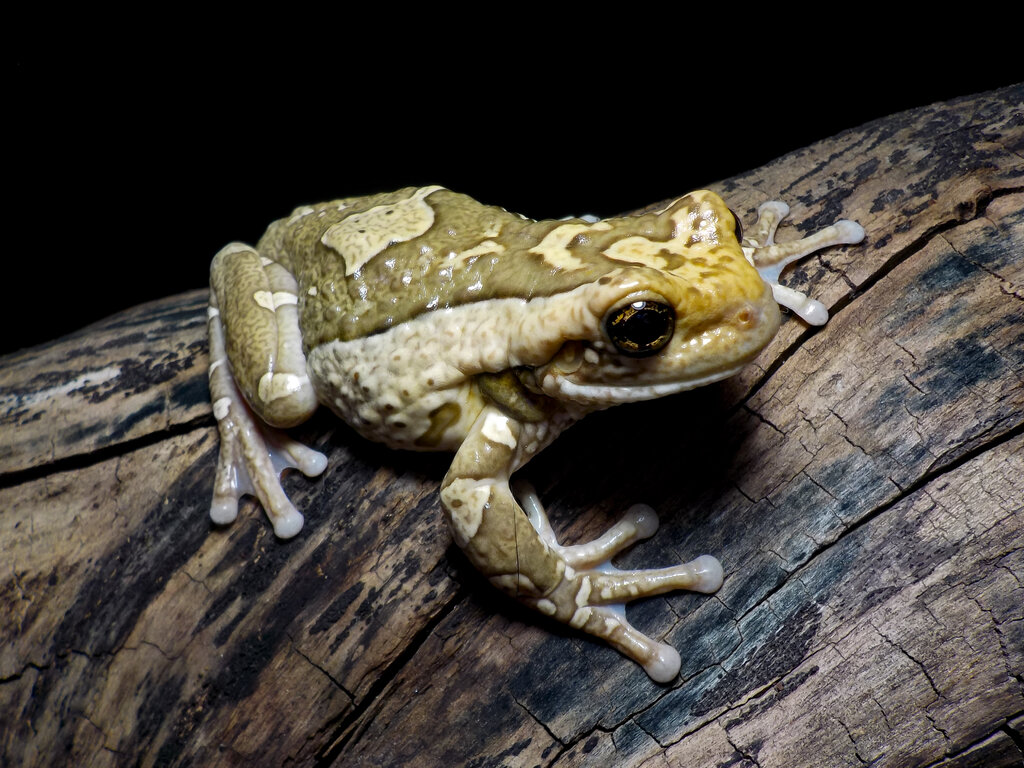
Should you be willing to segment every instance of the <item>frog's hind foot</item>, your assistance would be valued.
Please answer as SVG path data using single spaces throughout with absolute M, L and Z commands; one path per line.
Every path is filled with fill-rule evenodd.
M 711 555 L 703 555 L 688 563 L 666 568 L 642 570 L 620 570 L 611 564 L 611 558 L 638 541 L 652 536 L 659 526 L 655 511 L 646 505 L 635 505 L 602 536 L 587 544 L 563 546 L 558 543 L 537 494 L 527 484 L 517 483 L 517 495 L 524 511 L 540 537 L 566 564 L 562 582 L 548 595 L 534 602 L 537 610 L 561 618 L 571 625 L 604 639 L 614 647 L 640 664 L 652 679 L 658 682 L 668 682 L 678 674 L 681 662 L 678 652 L 670 646 L 646 636 L 630 624 L 625 615 L 625 603 L 636 599 L 682 589 L 710 594 L 718 590 L 723 582 L 722 565 Z
M 863 227 L 855 221 L 841 220 L 802 239 L 782 244 L 775 243 L 774 237 L 780 223 L 790 212 L 789 205 L 780 201 L 768 201 L 759 206 L 757 222 L 740 244 L 748 261 L 756 268 L 765 282 L 771 285 L 774 299 L 777 303 L 790 309 L 811 325 L 824 325 L 828 319 L 828 311 L 821 302 L 810 298 L 801 292 L 779 284 L 780 273 L 785 266 L 823 248 L 861 242 L 866 234 Z
M 254 415 L 232 377 L 225 354 L 223 332 L 215 304 L 211 301 L 209 383 L 214 412 L 221 438 L 210 516 L 215 524 L 228 524 L 236 519 L 240 497 L 249 493 L 259 500 L 271 521 L 276 535 L 282 539 L 293 537 L 302 529 L 304 518 L 289 500 L 280 483 L 280 474 L 287 469 L 297 469 L 307 476 L 313 477 L 322 473 L 327 464 L 326 456 L 296 441 L 280 430 L 267 426 Z

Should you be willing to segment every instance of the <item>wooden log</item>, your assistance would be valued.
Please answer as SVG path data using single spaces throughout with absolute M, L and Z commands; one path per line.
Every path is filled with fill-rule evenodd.
M 845 216 L 868 230 L 864 245 L 820 253 L 783 279 L 832 307 L 830 324 L 812 331 L 792 317 L 755 364 L 726 384 L 592 416 L 566 434 L 524 471 L 540 490 L 564 542 L 591 538 L 637 499 L 661 510 L 663 530 L 621 559 L 627 565 L 665 565 L 711 551 L 725 563 L 726 583 L 715 597 L 676 593 L 631 608 L 633 623 L 681 649 L 680 679 L 660 686 L 612 650 L 503 600 L 464 562 L 441 520 L 436 491 L 448 457 L 388 452 L 324 416 L 297 431 L 331 458 L 322 480 L 288 477 L 286 487 L 308 520 L 300 537 L 278 542 L 257 507 L 245 504 L 236 525 L 220 530 L 207 521 L 217 439 L 206 391 L 205 291 L 140 306 L 65 338 L 0 359 L 0 764 L 13 766 L 342 765 L 606 766 L 1020 766 L 1024 752 L 1024 261 L 1024 87 L 1017 86 L 903 113 L 851 130 L 715 186 L 747 222 L 767 198 L 791 203 L 793 220 L 778 236 L 791 239 Z

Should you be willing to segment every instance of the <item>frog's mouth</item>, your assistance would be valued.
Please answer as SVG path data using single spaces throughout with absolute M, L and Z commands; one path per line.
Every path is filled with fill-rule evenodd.
M 705 386 L 735 375 L 746 365 L 745 361 L 740 364 L 702 376 L 686 380 L 626 385 L 618 384 L 582 383 L 575 382 L 568 376 L 555 370 L 550 370 L 540 377 L 540 384 L 545 393 L 560 400 L 567 400 L 586 405 L 610 405 L 654 399 Z

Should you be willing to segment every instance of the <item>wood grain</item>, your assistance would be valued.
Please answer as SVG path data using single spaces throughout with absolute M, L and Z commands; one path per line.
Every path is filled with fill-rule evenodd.
M 794 238 L 843 217 L 858 219 L 868 232 L 864 245 L 826 251 L 784 277 L 833 308 L 830 324 L 813 331 L 791 317 L 757 362 L 727 384 L 591 416 L 566 434 L 524 471 L 540 491 L 564 542 L 593 537 L 633 501 L 644 500 L 662 512 L 660 534 L 621 558 L 626 565 L 664 565 L 712 552 L 726 565 L 726 584 L 714 597 L 680 594 L 645 601 L 630 610 L 633 623 L 681 649 L 681 678 L 663 687 L 608 648 L 532 614 L 492 592 L 452 545 L 436 500 L 447 457 L 392 453 L 322 415 L 296 433 L 330 455 L 331 467 L 320 481 L 290 476 L 285 485 L 308 521 L 300 537 L 281 543 L 251 503 L 229 529 L 214 528 L 207 518 L 217 440 L 206 391 L 205 291 L 141 306 L 65 338 L 0 359 L 0 764 L 15 766 L 457 765 L 478 766 L 1016 766 L 1024 751 L 1024 87 L 1018 86 L 899 114 L 844 133 L 715 186 L 748 223 L 760 201 L 783 198 L 794 210 L 779 239 Z

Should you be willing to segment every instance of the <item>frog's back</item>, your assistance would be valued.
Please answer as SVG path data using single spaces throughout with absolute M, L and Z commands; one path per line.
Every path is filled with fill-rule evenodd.
M 559 292 L 607 273 L 609 266 L 596 260 L 590 268 L 569 270 L 530 251 L 563 222 L 537 222 L 496 207 L 484 205 L 467 196 L 434 186 L 339 200 L 296 209 L 290 217 L 271 224 L 257 248 L 287 268 L 297 278 L 304 344 L 308 349 L 335 339 L 346 341 L 377 333 L 432 310 L 496 298 L 527 298 Z
M 297 278 L 304 342 L 307 349 L 332 340 L 346 341 L 375 334 L 432 310 L 499 298 L 529 299 L 568 291 L 636 262 L 634 255 L 615 256 L 616 246 L 634 236 L 657 242 L 679 237 L 674 220 L 663 212 L 593 223 L 581 220 L 535 221 L 433 185 L 356 198 L 346 198 L 296 209 L 290 217 L 273 223 L 259 243 L 259 250 L 288 268 Z M 681 198 L 671 206 L 700 205 L 700 200 Z

